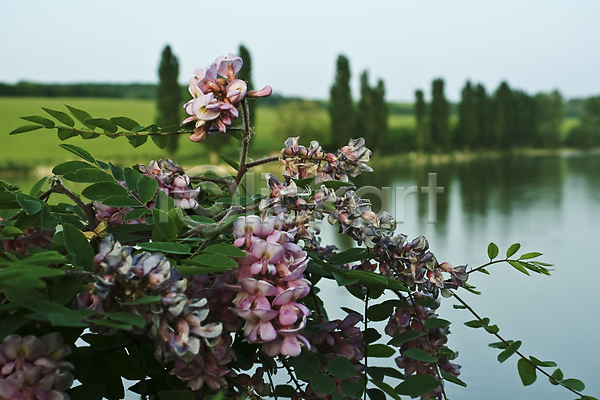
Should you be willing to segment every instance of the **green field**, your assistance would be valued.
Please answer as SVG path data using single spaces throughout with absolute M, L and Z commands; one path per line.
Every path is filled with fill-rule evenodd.
M 67 159 L 73 159 L 73 155 L 59 147 L 60 142 L 54 129 L 43 129 L 16 135 L 8 134 L 17 127 L 30 123 L 18 117 L 36 115 L 50 117 L 41 109 L 43 107 L 67 112 L 65 104 L 87 111 L 94 117 L 108 118 L 118 116 L 128 116 L 143 125 L 153 124 L 156 114 L 155 103 L 150 100 L 70 98 L 0 98 L 0 171 L 33 169 L 52 166 Z M 83 147 L 98 159 L 125 165 L 137 163 L 147 163 L 152 159 L 163 158 L 167 156 L 166 152 L 155 146 L 150 140 L 145 144 L 137 148 L 131 147 L 125 138 L 112 139 L 103 136 L 95 139 L 84 140 L 80 137 L 69 138 L 64 142 Z M 219 136 L 212 137 L 201 143 L 193 143 L 183 136 L 179 140 L 179 149 L 176 155 L 176 161 L 189 166 L 207 163 L 210 158 L 209 154 L 217 142 L 224 138 Z M 270 136 L 275 128 L 276 113 L 273 109 L 264 108 L 257 111 L 257 127 L 253 149 L 255 153 L 262 152 L 276 151 L 283 146 L 272 140 Z M 236 157 L 235 140 L 229 140 L 230 144 L 224 149 L 219 149 L 220 153 L 227 152 Z

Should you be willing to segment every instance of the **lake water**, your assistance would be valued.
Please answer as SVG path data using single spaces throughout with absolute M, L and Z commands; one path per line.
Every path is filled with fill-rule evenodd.
M 378 169 L 357 183 L 383 190 L 373 197 L 373 203 L 390 202 L 398 220 L 398 230 L 413 238 L 422 234 L 428 238 L 432 251 L 440 261 L 448 261 L 455 265 L 466 264 L 473 268 L 487 262 L 487 244 L 493 240 L 500 248 L 501 257 L 512 243 L 521 242 L 521 253 L 535 251 L 544 253 L 540 260 L 554 264 L 552 276 L 526 276 L 505 263 L 489 267 L 490 276 L 475 272 L 468 281 L 483 293 L 480 297 L 459 289 L 458 294 L 482 316 L 487 316 L 500 327 L 500 333 L 505 339 L 522 340 L 521 352 L 539 359 L 556 361 L 566 376 L 581 379 L 586 385 L 585 394 L 597 397 L 600 393 L 597 373 L 600 369 L 600 335 L 598 331 L 600 266 L 593 252 L 600 243 L 600 157 L 592 155 L 564 155 L 560 156 L 510 158 L 471 161 L 467 163 L 421 166 L 398 166 Z M 522 387 L 516 368 L 516 355 L 500 365 L 496 358 L 499 351 L 487 345 L 498 340 L 481 329 L 468 328 L 462 323 L 474 319 L 466 310 L 453 310 L 454 299 L 443 299 L 439 316 L 452 322 L 448 346 L 460 354 L 456 362 L 462 365 L 460 378 L 468 384 L 467 389 L 448 383 L 447 392 L 450 399 L 472 400 L 543 399 L 572 399 L 576 397 L 565 389 L 553 386 L 542 376 L 532 386 Z M 335 295 L 337 305 L 356 304 L 350 295 L 339 289 Z M 329 231 L 325 234 L 341 246 L 347 245 Z M 443 193 L 434 195 L 436 187 L 443 188 Z M 430 186 L 427 194 L 421 188 Z M 433 211 L 432 199 L 437 200 Z
M 521 350 L 524 354 L 557 362 L 566 376 L 581 379 L 587 386 L 585 394 L 600 397 L 600 383 L 597 379 L 600 363 L 599 305 L 600 301 L 600 268 L 594 251 L 600 244 L 600 155 L 564 155 L 558 156 L 481 160 L 455 164 L 381 167 L 355 181 L 360 186 L 370 185 L 372 192 L 382 191 L 373 199 L 377 208 L 381 199 L 398 220 L 398 230 L 413 238 L 421 234 L 426 236 L 438 260 L 477 267 L 487 261 L 486 247 L 491 240 L 500 247 L 502 256 L 510 244 L 520 242 L 523 252 L 537 251 L 545 254 L 539 260 L 554 264 L 552 276 L 525 276 L 508 265 L 500 264 L 488 268 L 492 275 L 473 274 L 468 281 L 484 293 L 477 297 L 462 290 L 458 292 L 480 315 L 489 317 L 506 339 L 523 340 Z M 575 399 L 574 395 L 564 389 L 552 386 L 542 377 L 531 387 L 522 387 L 516 369 L 516 356 L 501 364 L 495 359 L 499 351 L 486 346 L 497 339 L 481 330 L 464 327 L 463 322 L 474 319 L 467 311 L 453 309 L 454 299 L 446 299 L 439 311 L 440 317 L 452 321 L 448 345 L 460 354 L 456 362 L 462 365 L 460 378 L 468 384 L 467 388 L 447 384 L 448 398 L 464 400 Z M 362 309 L 349 294 L 333 285 L 326 287 L 332 303 Z M 324 229 L 324 243 L 332 241 L 342 247 L 349 246 L 330 229 Z M 436 188 L 443 188 L 443 193 L 434 194 Z M 344 316 L 343 312 L 334 312 L 332 316 Z M 430 186 L 429 193 L 420 190 Z

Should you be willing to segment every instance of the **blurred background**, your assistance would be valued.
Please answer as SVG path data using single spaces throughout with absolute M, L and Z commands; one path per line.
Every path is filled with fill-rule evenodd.
M 597 328 L 600 272 L 592 252 L 600 237 L 600 59 L 598 48 L 600 3 L 590 0 L 530 2 L 414 1 L 305 1 L 300 3 L 232 0 L 224 3 L 170 0 L 80 2 L 60 0 L 49 2 L 23 0 L 3 3 L 0 30 L 0 178 L 27 187 L 49 174 L 52 166 L 73 156 L 60 148 L 54 131 L 44 130 L 9 136 L 9 132 L 26 123 L 21 116 L 46 115 L 41 107 L 66 111 L 65 104 L 87 111 L 94 117 L 128 116 L 143 124 L 177 125 L 186 115 L 181 105 L 190 98 L 186 85 L 195 68 L 206 68 L 220 54 L 235 53 L 245 58 L 241 75 L 255 90 L 271 84 L 274 95 L 251 101 L 255 132 L 250 155 L 258 157 L 279 151 L 288 136 L 298 136 L 305 145 L 316 138 L 328 151 L 341 147 L 351 138 L 364 137 L 372 151 L 374 172 L 357 180 L 357 184 L 381 189 L 385 195 L 373 196 L 374 208 L 385 206 L 396 212 L 400 230 L 412 238 L 424 233 L 439 260 L 474 267 L 486 262 L 486 245 L 493 240 L 503 250 L 518 241 L 524 250 L 544 252 L 542 260 L 554 264 L 553 277 L 525 276 L 507 265 L 490 268 L 491 276 L 480 274 L 469 279 L 484 296 L 463 295 L 477 311 L 491 319 L 508 339 L 523 340 L 522 352 L 557 362 L 567 377 L 577 377 L 589 385 L 584 393 L 599 396 L 600 386 L 594 374 L 600 369 L 600 345 Z M 526 389 L 519 382 L 515 358 L 500 365 L 495 359 L 498 351 L 487 346 L 495 338 L 462 325 L 472 318 L 464 311 L 452 309 L 450 302 L 440 310 L 440 316 L 453 322 L 449 346 L 458 352 L 466 389 L 450 384 L 448 397 L 464 399 L 569 399 L 569 393 L 540 380 Z M 199 144 L 191 143 L 184 134 L 160 150 L 149 141 L 134 150 L 124 138 L 70 139 L 65 142 L 84 147 L 98 159 L 125 165 L 169 156 L 185 167 L 220 162 L 218 154 L 236 158 L 239 143 L 226 135 L 214 136 Z M 443 192 L 435 196 L 435 223 L 430 220 L 431 204 L 422 192 L 399 198 L 397 188 L 426 187 L 432 172 Z M 341 247 L 349 245 L 324 226 L 324 237 Z M 340 289 L 332 292 L 340 306 L 353 301 Z

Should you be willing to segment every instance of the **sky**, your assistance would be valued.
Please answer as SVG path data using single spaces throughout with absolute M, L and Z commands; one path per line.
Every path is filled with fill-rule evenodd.
M 432 79 L 444 78 L 446 97 L 456 101 L 465 82 L 482 83 L 490 93 L 505 79 L 511 87 L 533 94 L 557 89 L 567 98 L 600 95 L 600 54 L 598 50 L 600 1 L 594 0 L 495 0 L 402 0 L 388 1 L 322 0 L 286 1 L 246 0 L 212 1 L 186 0 L 105 0 L 101 1 L 45 0 L 4 0 L 0 14 L 0 82 L 15 83 L 21 80 L 49 83 L 103 82 L 118 83 L 156 83 L 158 66 L 163 48 L 169 44 L 180 62 L 180 82 L 186 83 L 195 68 L 206 68 L 219 55 L 236 52 L 243 43 L 251 52 L 254 86 L 271 85 L 277 94 L 327 100 L 335 75 L 335 64 L 339 55 L 344 54 L 350 60 L 353 96 L 358 97 L 359 74 L 368 70 L 372 86 L 379 78 L 385 82 L 387 101 L 414 101 L 414 90 L 421 89 L 429 99 Z

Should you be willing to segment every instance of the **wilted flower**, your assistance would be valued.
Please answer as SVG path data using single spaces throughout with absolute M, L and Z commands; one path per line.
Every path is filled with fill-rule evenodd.
M 68 400 L 68 395 L 62 391 L 69 389 L 74 380 L 69 371 L 74 368 L 71 363 L 61 360 L 72 352 L 70 347 L 64 343 L 61 335 L 55 331 L 39 338 L 31 335 L 23 337 L 14 333 L 7 337 L 0 344 L 0 399 L 31 400 Z

